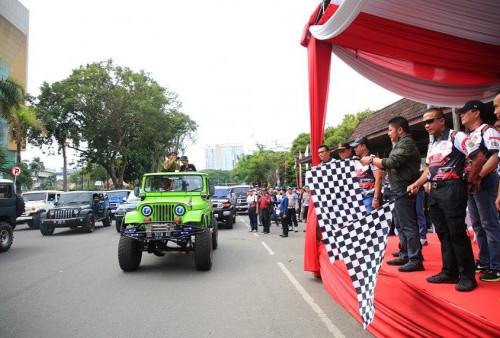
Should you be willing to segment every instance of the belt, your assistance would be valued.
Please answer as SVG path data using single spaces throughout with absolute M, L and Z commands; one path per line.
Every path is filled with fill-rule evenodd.
M 431 188 L 434 189 L 439 189 L 437 188 L 441 187 L 457 182 L 461 182 L 461 180 L 444 180 L 446 181 L 431 182 Z

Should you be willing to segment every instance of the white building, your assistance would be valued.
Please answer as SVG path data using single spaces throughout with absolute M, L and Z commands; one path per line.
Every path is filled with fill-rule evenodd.
M 205 152 L 206 165 L 206 169 L 223 170 L 231 170 L 235 168 L 237 162 L 239 157 L 243 154 L 243 148 L 242 144 L 218 144 L 218 145 L 206 147 Z

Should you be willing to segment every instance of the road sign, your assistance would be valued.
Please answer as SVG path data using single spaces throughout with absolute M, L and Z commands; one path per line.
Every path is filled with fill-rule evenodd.
M 13 168 L 12 166 L 11 172 L 13 176 L 17 177 L 21 175 L 22 171 L 20 167 L 18 166 L 14 166 Z

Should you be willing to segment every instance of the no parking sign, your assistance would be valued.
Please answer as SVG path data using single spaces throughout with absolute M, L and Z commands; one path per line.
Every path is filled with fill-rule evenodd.
M 21 175 L 22 171 L 20 167 L 18 166 L 14 166 L 13 168 L 12 166 L 11 172 L 14 177 L 17 177 Z

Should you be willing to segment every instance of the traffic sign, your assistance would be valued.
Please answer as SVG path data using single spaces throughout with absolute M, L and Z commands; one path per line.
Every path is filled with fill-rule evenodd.
M 18 166 L 14 166 L 13 168 L 12 166 L 11 172 L 13 176 L 17 177 L 21 175 L 22 171 L 20 167 Z

